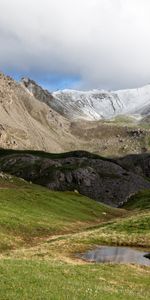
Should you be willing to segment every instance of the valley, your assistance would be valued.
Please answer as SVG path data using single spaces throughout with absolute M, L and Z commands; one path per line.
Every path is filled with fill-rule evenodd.
M 132 0 L 93 0 L 44 0 L 0 0 L 0 300 L 150 300 L 150 62 L 149 58 L 150 48 L 150 1 Z
M 5 300 L 36 299 L 52 300 L 81 299 L 110 300 L 148 300 L 150 296 L 149 280 L 150 276 L 150 270 L 149 266 L 136 263 L 127 263 L 121 264 L 112 261 L 108 263 L 97 263 L 88 261 L 80 256 L 87 252 L 105 246 L 123 247 L 137 250 L 141 253 L 150 253 L 150 140 L 149 107 L 150 91 L 148 86 L 138 89 L 114 92 L 109 92 L 97 90 L 87 92 L 71 91 L 64 91 L 50 92 L 45 90 L 32 80 L 24 77 L 19 83 L 1 73 L 0 78 L 0 249 L 0 299 Z M 137 106 L 132 110 L 136 100 Z
M 149 285 L 149 281 L 150 271 L 149 267 L 133 265 L 123 265 L 110 263 L 100 265 L 83 261 L 76 256 L 77 254 L 93 248 L 98 245 L 111 245 L 128 246 L 144 250 L 145 251 L 150 251 L 150 240 L 149 223 L 150 219 L 149 204 L 149 191 L 144 191 L 140 196 L 141 202 L 136 206 L 139 195 L 133 197 L 131 205 L 125 206 L 121 209 L 112 208 L 78 194 L 71 192 L 53 192 L 15 177 L 1 173 L 0 182 L 0 190 L 1 220 L 0 225 L 1 229 L 0 248 L 1 287 L 0 294 L 1 299 L 63 299 L 101 299 L 135 299 L 149 299 L 150 294 Z

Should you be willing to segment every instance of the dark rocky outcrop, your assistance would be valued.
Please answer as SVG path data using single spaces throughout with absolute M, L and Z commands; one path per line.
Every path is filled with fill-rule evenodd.
M 118 163 L 124 168 L 129 171 L 131 171 L 142 176 L 146 176 L 146 177 L 150 178 L 150 154 L 148 153 L 142 153 L 144 154 L 132 155 L 128 155 L 124 157 L 117 159 L 117 163 Z
M 0 170 L 25 179 L 34 183 L 48 187 L 49 189 L 63 191 L 70 190 L 74 191 L 75 190 L 98 201 L 114 206 L 118 206 L 125 201 L 132 195 L 142 189 L 150 188 L 150 183 L 140 175 L 134 173 L 124 168 L 114 161 L 109 159 L 104 158 L 81 151 L 55 155 L 37 152 L 6 152 L 0 152 Z

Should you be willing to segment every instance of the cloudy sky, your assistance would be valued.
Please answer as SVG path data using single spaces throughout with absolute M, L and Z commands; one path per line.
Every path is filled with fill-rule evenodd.
M 0 70 L 15 77 L 17 79 L 22 76 L 28 76 L 36 80 L 45 87 L 52 89 L 66 88 L 85 89 L 97 88 L 116 89 L 141 86 L 150 82 L 150 0 L 0 0 Z

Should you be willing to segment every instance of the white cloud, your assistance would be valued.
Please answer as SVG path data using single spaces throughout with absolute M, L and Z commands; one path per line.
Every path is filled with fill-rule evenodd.
M 150 20 L 149 16 L 150 8 L 150 0 L 10 0 L 0 0 L 0 63 L 1 69 L 16 70 L 25 74 L 23 72 L 45 74 L 54 73 L 70 75 L 77 75 L 81 77 L 80 87 L 85 88 L 103 87 L 106 88 L 117 88 L 137 86 L 150 82 L 150 61 L 149 57 L 150 49 Z

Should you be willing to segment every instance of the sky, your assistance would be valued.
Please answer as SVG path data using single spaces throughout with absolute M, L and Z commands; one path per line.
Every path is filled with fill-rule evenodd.
M 97 88 L 111 90 L 126 88 L 138 87 L 150 83 L 150 0 L 0 0 L 0 71 L 12 76 L 17 80 L 21 77 L 27 76 L 35 80 L 44 87 L 50 90 L 54 90 L 67 88 L 87 90 Z

